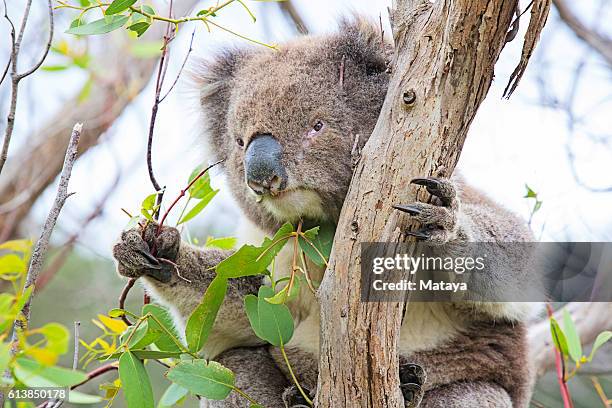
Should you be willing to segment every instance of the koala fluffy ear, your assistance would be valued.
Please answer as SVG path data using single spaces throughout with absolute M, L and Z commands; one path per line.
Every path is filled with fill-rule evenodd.
M 387 68 L 386 61 L 390 48 L 383 40 L 382 34 L 379 28 L 369 21 L 362 17 L 355 15 L 351 17 L 345 17 L 340 21 L 338 34 L 335 37 L 332 46 L 337 57 L 350 59 L 358 65 L 365 67 L 367 75 L 373 75 L 384 72 Z
M 230 95 L 236 71 L 249 53 L 241 49 L 223 49 L 211 60 L 200 59 L 191 64 L 190 73 L 191 84 L 198 93 L 205 133 L 209 140 L 215 156 L 221 158 L 225 157 L 226 116 L 228 111 Z

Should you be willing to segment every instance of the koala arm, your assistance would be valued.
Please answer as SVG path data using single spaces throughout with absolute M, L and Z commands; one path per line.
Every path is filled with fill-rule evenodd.
M 526 320 L 533 312 L 533 304 L 526 301 L 538 298 L 541 293 L 541 287 L 532 264 L 532 248 L 529 243 L 535 241 L 525 222 L 515 215 L 495 203 L 477 190 L 465 184 L 459 179 L 416 178 L 411 183 L 424 186 L 432 196 L 432 203 L 415 202 L 408 205 L 396 205 L 395 208 L 412 216 L 423 225 L 420 230 L 406 232 L 434 248 L 439 246 L 440 255 L 453 256 L 486 256 L 486 268 L 480 275 L 472 274 L 471 289 L 477 288 L 482 295 L 482 301 L 459 302 L 454 305 L 459 309 L 484 314 L 485 320 L 492 317 L 514 321 Z M 469 242 L 485 244 L 477 246 L 465 245 Z M 457 277 L 459 281 L 470 277 Z M 521 244 L 507 244 L 512 242 Z
M 149 223 L 143 231 L 141 226 L 122 232 L 120 239 L 113 247 L 113 254 L 116 260 L 119 274 L 131 278 L 140 278 L 146 290 L 155 301 L 167 307 L 173 315 L 175 324 L 180 332 L 184 332 L 185 324 L 191 313 L 201 301 L 204 293 L 216 275 L 214 267 L 233 252 L 214 249 L 204 249 L 195 247 L 181 240 L 179 230 L 169 227 L 163 227 L 158 235 L 156 234 L 157 224 Z M 243 307 L 243 298 L 248 294 L 256 294 L 263 280 L 259 275 L 230 280 L 227 293 L 204 351 L 207 358 L 213 358 L 228 348 L 261 344 L 251 329 Z

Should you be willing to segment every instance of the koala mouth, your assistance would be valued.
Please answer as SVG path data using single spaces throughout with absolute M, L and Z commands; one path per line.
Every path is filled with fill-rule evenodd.
M 292 188 L 280 191 L 275 194 L 268 194 L 258 197 L 257 201 L 261 203 L 265 209 L 281 222 L 288 221 L 292 222 L 303 218 L 320 219 L 325 218 L 325 214 L 321 198 L 318 193 L 313 190 L 301 188 Z

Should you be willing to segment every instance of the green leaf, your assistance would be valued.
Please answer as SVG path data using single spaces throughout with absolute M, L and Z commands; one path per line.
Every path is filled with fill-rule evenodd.
M 148 14 L 153 15 L 157 14 L 156 13 L 153 7 L 149 5 L 146 4 L 141 6 L 141 10 Z
M 314 263 L 319 266 L 324 266 L 328 260 L 331 253 L 335 231 L 334 225 L 326 223 L 318 227 L 313 228 L 304 232 L 307 240 L 300 236 L 299 239 L 299 243 L 301 248 L 307 257 Z M 325 256 L 325 260 L 321 259 L 321 255 Z M 313 245 L 317 248 L 316 249 L 312 247 Z
M 54 72 L 61 71 L 65 70 L 69 68 L 67 65 L 46 65 L 41 67 L 41 70 L 49 72 Z
M 80 391 L 71 390 L 68 394 L 68 402 L 75 404 L 94 404 L 102 402 L 103 398 L 99 396 L 95 395 L 91 395 L 79 392 Z
M 300 282 L 300 277 L 295 275 L 290 291 L 289 290 L 289 283 L 285 286 L 272 297 L 268 298 L 265 298 L 266 301 L 273 304 L 281 304 L 286 303 L 287 300 L 293 299 L 299 294 Z M 291 277 L 286 277 L 287 279 L 283 278 L 284 280 L 288 280 L 290 283 Z
M 294 322 L 290 312 L 287 306 L 283 304 L 271 304 L 264 299 L 274 296 L 274 292 L 272 288 L 267 286 L 263 286 L 259 288 L 258 297 L 258 306 L 259 328 L 263 338 L 274 346 L 280 347 L 288 343 L 293 335 L 294 329 Z
M 258 301 L 258 297 L 254 295 L 250 294 L 244 297 L 244 308 L 252 328 L 254 332 L 257 336 L 263 340 L 265 340 L 264 335 L 261 330 L 259 322 Z
M 113 308 L 108 312 L 108 316 L 112 318 L 118 318 L 125 315 L 126 314 L 125 310 L 118 308 Z
M 217 275 L 227 278 L 235 278 L 260 274 L 265 272 L 268 266 L 284 246 L 293 231 L 293 227 L 290 223 L 286 223 L 278 230 L 272 239 L 266 238 L 261 247 L 257 247 L 250 245 L 245 245 L 229 257 L 219 263 L 216 268 Z
M 205 360 L 194 360 L 190 361 L 183 361 L 177 364 L 174 368 L 170 369 L 167 375 L 168 379 L 195 394 L 214 400 L 222 400 L 226 398 L 233 389 L 235 380 L 234 373 L 217 362 L 211 361 L 207 364 Z
M 599 348 L 608 341 L 612 338 L 612 331 L 604 331 L 599 334 L 593 344 L 591 352 L 588 358 L 588 361 L 592 361 L 597 350 Z
M 188 394 L 189 390 L 173 382 L 166 390 L 159 401 L 158 408 L 162 408 L 171 407 L 175 405 Z
M 128 408 L 154 408 L 154 403 L 153 394 L 151 384 L 147 373 L 141 360 L 137 358 L 134 354 L 128 351 L 123 354 L 119 360 L 119 374 Z
M 65 32 L 69 34 L 80 35 L 93 35 L 104 34 L 115 30 L 123 26 L 128 20 L 129 16 L 117 15 L 112 15 L 92 22 L 74 27 L 72 27 Z
M 563 322 L 564 334 L 565 334 L 568 347 L 568 352 L 570 357 L 576 362 L 580 361 L 582 354 L 582 348 L 579 335 L 577 331 L 574 323 L 569 313 L 565 307 L 563 310 Z
M 560 327 L 558 323 L 555 318 L 550 317 L 551 331 L 551 335 L 556 348 L 560 351 L 563 356 L 568 356 L 568 350 L 567 341 L 565 335 Z
M 151 25 L 152 24 L 147 21 L 142 21 L 135 23 L 127 27 L 128 29 L 129 30 L 134 31 L 137 35 L 139 37 L 143 35 L 148 29 Z
M 155 323 L 155 321 L 153 327 L 148 320 L 140 324 L 131 338 L 128 344 L 128 348 L 136 350 L 142 349 L 156 341 L 161 335 L 161 331 Z M 122 342 L 126 341 L 134 330 L 135 325 L 129 327 L 121 336 L 121 340 Z
M 79 18 L 74 19 L 71 23 L 69 27 L 70 29 L 78 27 L 82 25 L 83 25 L 83 20 L 82 22 L 81 17 L 77 17 Z
M 169 358 L 178 358 L 184 353 L 180 352 L 173 352 L 153 350 L 141 349 L 136 349 L 128 351 L 135 355 L 139 360 L 153 359 L 157 360 Z M 121 351 L 109 355 L 105 355 L 99 358 L 99 360 L 116 359 L 121 357 L 125 352 Z
M 197 203 L 178 223 L 179 225 L 186 222 L 190 220 L 199 214 L 209 203 L 220 190 L 214 190 L 208 194 Z
M 54 366 L 47 367 L 33 360 L 18 357 L 14 370 L 15 377 L 24 384 L 29 387 L 69 387 L 80 383 L 84 381 L 88 378 L 86 374 L 80 371 Z
M 188 190 L 191 197 L 201 199 L 213 191 L 213 190 L 210 184 L 210 176 L 208 172 L 207 172 L 194 182 L 194 183 Z M 188 185 L 208 166 L 200 165 L 192 171 L 188 180 Z
M 48 323 L 40 328 L 34 331 L 45 336 L 47 343 L 46 348 L 53 353 L 58 355 L 65 354 L 68 350 L 69 338 L 70 334 L 66 328 L 62 325 L 58 323 Z
M 175 339 L 181 338 L 175 329 L 172 318 L 166 309 L 156 304 L 148 304 L 143 306 L 142 313 L 143 315 L 150 314 L 162 323 L 163 327 L 173 335 Z M 168 334 L 158 325 L 156 321 L 149 317 L 148 322 L 153 330 L 161 332 L 159 336 L 154 343 L 161 351 L 176 352 L 181 352 L 180 348 Z
M 86 7 L 90 5 L 90 1 L 88 0 L 79 0 L 79 2 L 82 7 Z
M 154 193 L 149 195 L 142 201 L 141 208 L 147 210 L 153 210 L 155 206 L 157 197 L 157 193 Z
M 217 276 L 212 281 L 208 287 L 203 297 L 202 301 L 191 314 L 187 322 L 185 333 L 189 350 L 193 352 L 198 352 L 203 348 L 213 327 L 214 322 L 225 297 L 228 285 L 227 279 Z
M 537 198 L 537 193 L 533 190 L 526 184 L 525 183 L 526 193 L 524 197 L 525 198 Z
M 119 13 L 127 9 L 131 6 L 136 3 L 137 0 L 114 0 L 108 7 L 105 12 L 105 15 L 111 15 Z
M 236 246 L 237 238 L 233 237 L 224 237 L 216 238 L 208 237 L 205 243 L 205 247 L 213 247 L 228 250 L 232 249 Z

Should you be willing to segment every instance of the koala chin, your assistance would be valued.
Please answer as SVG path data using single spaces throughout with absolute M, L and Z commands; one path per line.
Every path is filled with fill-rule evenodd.
M 245 221 L 238 232 L 241 241 L 259 244 L 263 236 L 272 234 L 281 224 L 300 220 L 337 222 L 353 174 L 351 154 L 356 144 L 361 148 L 373 130 L 386 94 L 389 79 L 386 51 L 376 25 L 356 18 L 342 22 L 336 33 L 302 37 L 280 46 L 278 52 L 260 48 L 225 49 L 212 61 L 197 63 L 191 70 L 210 155 L 224 160 L 223 169 L 233 196 L 242 209 Z M 400 383 L 407 407 L 527 407 L 533 378 L 530 370 L 524 323 L 529 311 L 525 305 L 509 303 L 478 303 L 462 304 L 410 302 L 400 337 Z M 151 231 L 125 230 L 113 250 L 121 276 L 139 277 L 156 301 L 170 308 L 181 328 L 215 275 L 214 266 L 232 252 L 199 248 L 184 243 L 175 228 L 164 227 L 158 237 Z M 236 385 L 268 408 L 304 406 L 287 375 L 277 349 L 264 345 L 252 332 L 243 309 L 243 297 L 256 291 L 266 280 L 260 276 L 233 279 L 204 354 L 236 372 Z M 397 209 L 407 212 L 424 226 L 414 234 L 418 239 L 435 243 L 533 241 L 526 223 L 459 179 L 439 179 L 416 174 L 413 183 L 423 186 L 433 196 L 430 202 L 398 203 Z M 302 386 L 315 394 L 319 345 L 319 304 L 306 288 L 289 306 L 295 319 L 295 335 L 286 350 Z M 526 278 L 527 271 L 518 273 L 507 268 L 508 260 L 500 254 L 489 280 L 499 292 Z M 240 396 L 232 394 L 226 401 L 201 401 L 205 407 L 244 407 L 249 405 Z M 290 275 L 290 255 L 286 248 L 275 262 L 278 274 Z M 324 271 L 309 264 L 313 280 L 321 281 Z M 159 257 L 172 261 L 179 268 L 159 261 L 148 252 L 154 246 Z M 520 263 L 521 254 L 512 262 Z
M 295 189 L 283 192 L 276 196 L 269 195 L 261 198 L 259 204 L 264 206 L 266 210 L 271 214 L 280 222 L 291 222 L 295 223 L 301 219 L 324 220 L 327 218 L 323 208 L 322 201 L 318 194 L 312 190 L 302 189 Z

